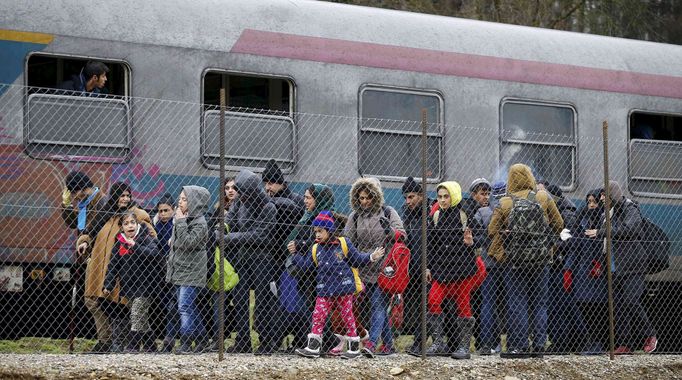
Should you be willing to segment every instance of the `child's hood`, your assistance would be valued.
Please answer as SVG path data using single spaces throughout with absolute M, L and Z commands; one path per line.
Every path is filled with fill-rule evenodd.
M 210 198 L 210 194 L 208 190 L 204 187 L 196 186 L 188 185 L 190 186 L 183 186 L 183 190 L 187 199 L 187 209 L 189 217 L 197 217 L 202 216 L 206 213 L 208 204 Z

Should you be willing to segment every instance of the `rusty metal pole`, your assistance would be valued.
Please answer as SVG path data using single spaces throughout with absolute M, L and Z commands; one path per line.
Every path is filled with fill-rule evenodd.
M 220 142 L 219 151 L 220 168 L 219 199 L 219 206 L 221 211 L 218 229 L 220 231 L 219 236 L 219 295 L 218 300 L 219 314 L 218 343 L 219 361 L 223 361 L 224 357 L 224 309 L 225 303 L 224 278 L 224 262 L 225 246 L 224 235 L 225 231 L 222 213 L 225 208 L 224 183 L 225 181 L 225 117 L 226 101 L 225 88 L 220 88 L 220 107 L 219 138 Z
M 428 338 L 426 324 L 427 285 L 426 269 L 427 265 L 427 222 L 428 212 L 427 181 L 427 110 L 422 108 L 421 123 L 422 132 L 421 139 L 422 186 L 422 195 L 423 199 L 422 204 L 421 249 L 421 306 L 420 310 L 421 326 L 421 356 L 422 360 L 426 359 L 426 346 Z
M 605 202 L 605 213 L 606 235 L 605 245 L 607 269 L 608 308 L 609 324 L 609 354 L 610 360 L 614 360 L 614 351 L 615 339 L 613 285 L 613 276 L 611 268 L 612 258 L 611 245 L 611 216 L 610 214 L 611 206 L 609 186 L 609 178 L 608 139 L 608 121 L 603 121 L 603 145 L 604 167 L 604 180 Z

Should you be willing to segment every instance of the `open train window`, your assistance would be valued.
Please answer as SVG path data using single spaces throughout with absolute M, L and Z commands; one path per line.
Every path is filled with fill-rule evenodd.
M 571 105 L 525 100 L 504 99 L 501 104 L 501 139 L 500 164 L 502 168 L 507 168 L 514 163 L 523 163 L 529 166 L 537 178 L 541 178 L 566 190 L 571 190 L 575 187 L 576 149 L 576 111 Z
M 208 168 L 215 169 L 219 168 L 219 119 L 220 89 L 225 88 L 227 109 L 225 121 L 226 140 L 225 144 L 226 166 L 230 169 L 252 168 L 258 171 L 264 169 L 266 161 L 275 159 L 284 172 L 291 172 L 295 164 L 296 150 L 296 130 L 294 120 L 294 99 L 295 87 L 292 78 L 261 74 L 228 72 L 220 70 L 206 70 L 203 79 L 203 108 L 201 128 L 202 143 L 201 148 L 203 162 Z
M 435 181 L 442 177 L 443 107 L 443 98 L 437 91 L 387 87 L 372 85 L 365 85 L 360 89 L 359 100 L 358 171 L 364 175 L 370 175 L 389 180 L 404 180 L 407 176 L 420 177 L 422 170 L 419 158 L 421 154 L 421 118 L 423 108 L 427 110 L 427 160 L 428 180 Z
M 65 56 L 38 53 L 29 55 L 26 66 L 25 78 L 27 85 L 25 104 L 24 143 L 27 153 L 34 158 L 105 162 L 119 162 L 127 157 L 131 147 L 131 133 L 129 103 L 130 68 L 125 62 L 85 57 Z M 107 67 L 106 81 L 99 91 L 89 92 L 82 87 L 88 62 L 100 62 Z
M 663 197 L 682 197 L 682 165 L 678 165 L 682 160 L 682 115 L 640 111 L 631 111 L 629 118 L 629 150 L 628 155 L 629 187 L 631 192 L 637 195 Z

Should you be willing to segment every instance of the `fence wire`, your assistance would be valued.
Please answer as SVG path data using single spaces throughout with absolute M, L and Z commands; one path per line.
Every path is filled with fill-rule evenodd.
M 575 127 L 574 119 L 553 107 L 538 110 L 523 104 L 506 109 L 501 125 L 482 128 L 426 122 L 426 190 L 422 185 L 422 125 L 418 111 L 404 120 L 295 113 L 228 107 L 225 119 L 226 183 L 219 183 L 220 113 L 216 106 L 140 98 L 98 97 L 11 85 L 0 85 L 0 340 L 28 339 L 27 351 L 42 352 L 47 340 L 71 352 L 126 353 L 140 352 L 189 353 L 216 352 L 223 337 L 227 353 L 334 355 L 349 358 L 400 353 L 421 354 L 422 325 L 426 324 L 426 354 L 468 358 L 472 354 L 518 358 L 548 354 L 604 354 L 609 348 L 607 273 L 612 271 L 616 353 L 682 352 L 682 336 L 679 330 L 682 238 L 682 143 L 663 139 L 611 137 L 609 171 L 617 184 L 610 185 L 612 262 L 607 262 L 602 142 L 599 125 Z M 422 272 L 428 280 L 426 314 L 420 312 Z M 426 206 L 426 241 L 422 239 L 422 207 Z M 218 307 L 221 295 L 225 302 L 224 317 Z M 219 269 L 222 256 L 224 281 L 220 283 Z M 219 197 L 225 197 L 226 208 L 219 208 Z M 222 238 L 226 252 L 216 250 Z

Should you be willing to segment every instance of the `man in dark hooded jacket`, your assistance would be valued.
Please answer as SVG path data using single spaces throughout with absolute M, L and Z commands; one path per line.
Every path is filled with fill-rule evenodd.
M 235 177 L 235 187 L 239 197 L 230 208 L 225 219 L 230 231 L 224 237 L 228 259 L 240 277 L 240 281 L 233 291 L 235 295 L 233 299 L 237 334 L 234 346 L 226 350 L 231 353 L 247 353 L 252 351 L 252 345 L 249 322 L 249 305 L 250 289 L 255 291 L 255 306 L 254 319 L 258 321 L 259 339 L 261 344 L 255 354 L 271 354 L 276 350 L 278 343 L 274 323 L 274 317 L 279 308 L 279 304 L 276 298 L 275 273 L 274 252 L 282 247 L 271 244 L 272 232 L 276 224 L 276 206 L 263 190 L 259 177 L 251 171 L 243 170 Z
M 657 343 L 656 333 L 648 318 L 646 310 L 642 304 L 641 299 L 646 289 L 645 281 L 647 254 L 641 246 L 640 239 L 647 239 L 640 236 L 643 217 L 637 204 L 624 196 L 619 183 L 615 181 L 609 181 L 609 188 L 610 207 L 611 223 L 612 253 L 610 267 L 613 273 L 614 309 L 616 332 L 615 341 L 616 345 L 615 354 L 632 354 L 632 347 L 639 347 L 642 343 L 642 338 L 646 337 L 643 349 L 646 353 L 651 353 L 656 349 Z M 606 228 L 604 224 L 598 229 L 584 231 L 586 236 L 602 240 L 606 238 Z

